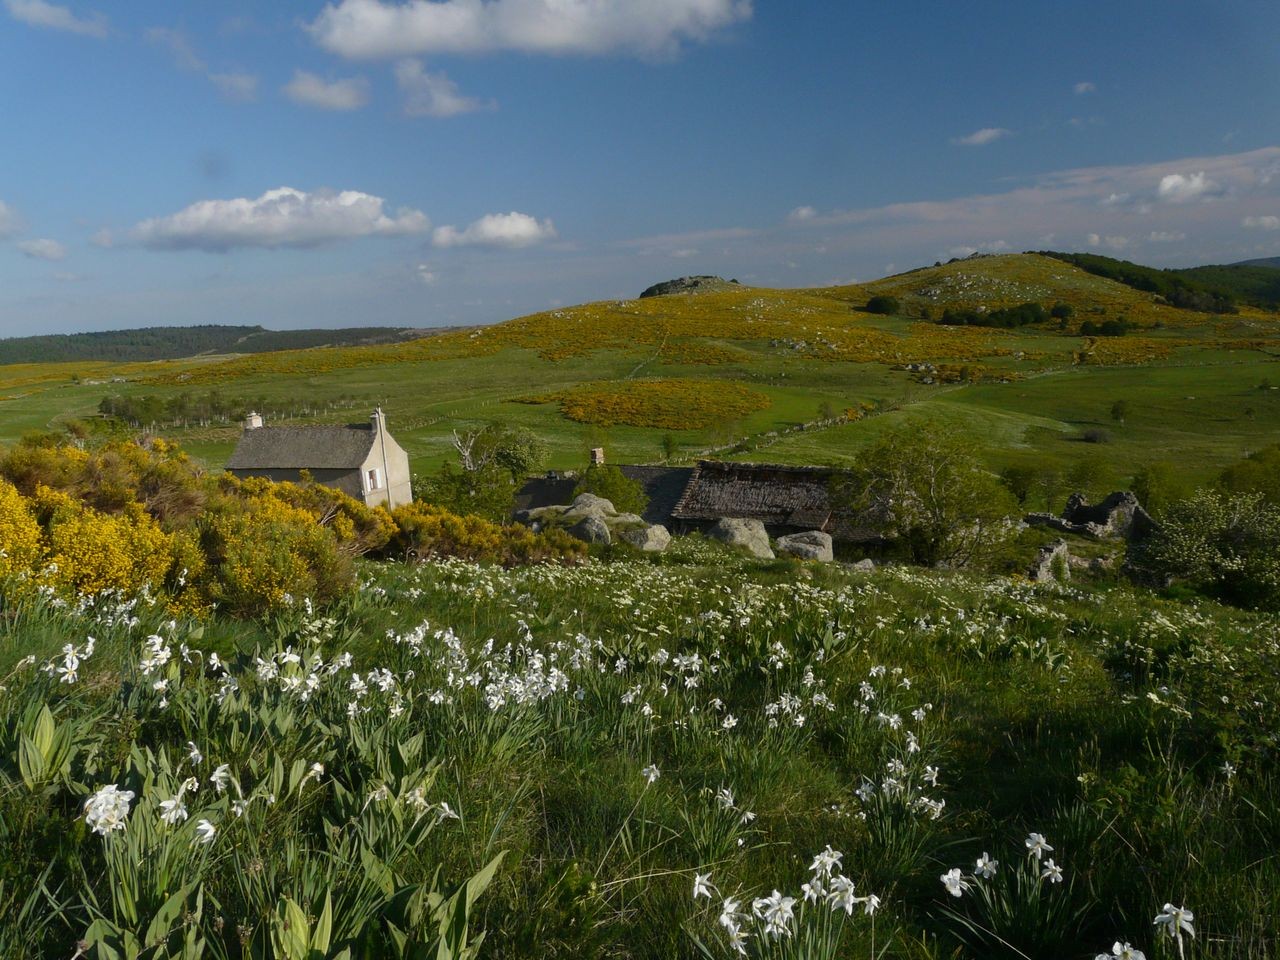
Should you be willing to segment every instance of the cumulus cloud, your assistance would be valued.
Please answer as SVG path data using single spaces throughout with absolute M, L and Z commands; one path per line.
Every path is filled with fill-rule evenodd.
M 1280 230 L 1280 216 L 1270 215 L 1252 215 L 1242 218 L 1242 224 L 1245 228 L 1267 230 L 1267 231 Z
M 184 33 L 180 30 L 163 27 L 152 27 L 145 32 L 147 41 L 167 49 L 178 67 L 189 72 L 203 74 L 227 99 L 239 101 L 250 101 L 256 98 L 258 79 L 255 75 L 239 71 L 217 72 L 211 69 L 197 53 Z
M 1092 233 L 1087 236 L 1086 241 L 1089 247 L 1103 247 L 1115 250 L 1121 250 L 1129 246 L 1131 241 L 1128 237 L 1112 235 L 1103 236 L 1096 233 Z
M 988 127 L 980 129 L 965 136 L 953 138 L 951 142 L 956 145 L 969 146 L 984 146 L 1011 135 L 1012 131 L 1005 128 Z
M 1167 243 L 1178 242 L 1186 239 L 1186 234 L 1179 231 L 1167 231 L 1160 230 L 1150 232 L 1147 237 L 1148 241 L 1154 243 Z
M 1174 203 L 1186 203 L 1219 195 L 1222 191 L 1219 185 L 1207 177 L 1204 170 L 1188 175 L 1177 173 L 1165 175 L 1160 179 L 1157 189 L 1157 198 L 1163 202 Z
M 432 286 L 438 281 L 438 275 L 429 264 L 419 264 L 415 269 L 415 274 L 419 281 L 425 285 Z
M 102 39 L 108 35 L 107 19 L 101 14 L 95 13 L 88 17 L 79 17 L 66 7 L 39 0 L 4 0 L 4 5 L 13 19 L 31 26 L 59 30 Z
M 428 73 L 420 61 L 408 59 L 398 62 L 395 69 L 397 83 L 404 95 L 404 111 L 407 116 L 445 118 L 484 109 L 492 109 L 494 105 L 461 94 L 456 84 L 443 73 Z
M 67 252 L 64 245 L 53 239 L 42 238 L 23 241 L 17 244 L 18 249 L 28 258 L 52 261 L 59 261 L 65 258 Z
M 513 211 L 505 214 L 489 214 L 473 222 L 461 230 L 453 226 L 441 226 L 433 232 L 433 242 L 437 247 L 482 246 L 512 248 L 528 247 L 555 238 L 557 234 L 552 221 L 548 219 L 540 221 L 529 215 Z
M 1002 240 L 980 242 L 975 245 L 965 244 L 950 247 L 947 252 L 949 256 L 962 258 L 978 253 L 998 253 L 1010 250 L 1009 242 Z
M 0 238 L 4 237 L 18 230 L 19 224 L 17 215 L 13 208 L 0 201 Z
M 552 55 L 597 55 L 618 52 L 647 56 L 671 55 L 685 42 L 704 42 L 722 29 L 752 18 L 752 0 L 496 0 L 408 0 L 402 4 L 377 0 L 341 0 L 327 5 L 308 28 L 320 46 L 348 58 L 388 58 L 437 53 L 473 53 L 509 50 Z
M 800 223 L 814 219 L 818 215 L 814 207 L 806 205 L 804 206 L 799 206 L 790 211 L 787 218 L 789 222 L 796 223 Z
M 393 217 L 384 211 L 384 199 L 357 191 L 325 191 L 305 192 L 287 186 L 265 192 L 261 197 L 200 201 L 168 216 L 149 219 L 137 224 L 130 233 L 131 241 L 151 249 L 172 250 L 197 249 L 218 253 L 241 247 L 276 248 L 308 248 L 342 240 L 373 235 L 392 236 L 424 232 L 429 226 L 428 218 L 419 211 L 402 207 Z
M 328 110 L 347 111 L 358 109 L 366 104 L 369 98 L 369 82 L 361 76 L 327 81 L 315 74 L 296 69 L 291 81 L 283 88 L 283 92 L 296 103 Z
M 1097 86 L 1091 82 L 1085 81 L 1076 83 L 1073 88 L 1073 92 L 1077 95 L 1083 95 L 1097 92 Z

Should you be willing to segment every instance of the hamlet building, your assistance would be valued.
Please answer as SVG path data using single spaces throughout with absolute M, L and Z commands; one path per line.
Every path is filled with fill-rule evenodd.
M 412 501 L 408 455 L 388 432 L 384 412 L 378 407 L 367 423 L 329 426 L 267 426 L 260 415 L 252 413 L 245 419 L 242 435 L 226 467 L 228 472 L 239 478 L 262 477 L 277 481 L 299 481 L 304 471 L 316 482 L 342 491 L 370 506 L 383 505 L 390 509 Z

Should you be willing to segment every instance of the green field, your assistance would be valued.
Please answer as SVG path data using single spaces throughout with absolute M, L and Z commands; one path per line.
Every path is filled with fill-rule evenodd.
M 216 389 L 225 397 L 265 398 L 279 407 L 296 407 L 298 422 L 339 422 L 362 418 L 379 403 L 417 470 L 431 470 L 450 457 L 451 431 L 499 421 L 527 426 L 547 439 L 553 467 L 580 466 L 588 446 L 604 445 L 612 462 L 657 462 L 665 433 L 673 435 L 683 461 L 702 455 L 813 463 L 846 461 L 885 427 L 907 416 L 943 422 L 974 439 L 993 468 L 1019 463 L 1064 468 L 1083 455 L 1095 459 L 1108 483 L 1123 484 L 1141 462 L 1168 460 L 1191 482 L 1200 482 L 1240 456 L 1274 440 L 1280 430 L 1280 382 L 1280 317 L 1250 309 L 1229 318 L 1172 309 L 1137 291 L 1037 255 L 1010 255 L 962 261 L 862 285 L 807 292 L 739 288 L 642 300 L 588 304 L 401 345 L 321 349 L 150 363 L 22 365 L 0 368 L 0 443 L 94 414 L 106 394 L 167 397 Z M 575 422 L 556 405 L 513 402 L 590 383 L 608 391 L 648 377 L 738 384 L 767 398 L 768 407 L 741 417 L 721 417 L 700 428 Z M 1025 299 L 1072 304 L 1075 319 L 1123 316 L 1139 326 L 1129 336 L 1091 340 L 1054 323 L 1011 330 L 951 328 L 920 322 L 921 311 L 1008 305 Z M 220 466 L 236 443 L 237 425 L 160 426 L 156 432 L 179 441 L 212 469 Z M 874 292 L 899 297 L 903 317 L 874 316 L 856 310 Z M 968 382 L 929 383 L 906 363 L 939 364 Z M 863 419 L 803 429 L 827 410 L 871 410 Z M 1079 438 L 1088 429 L 1106 430 L 1111 442 L 1084 445 Z M 1117 399 L 1129 405 L 1122 423 L 1110 416 Z

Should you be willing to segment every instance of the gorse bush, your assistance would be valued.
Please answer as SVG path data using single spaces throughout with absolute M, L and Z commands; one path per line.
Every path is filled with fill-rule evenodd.
M 461 516 L 431 505 L 416 503 L 397 508 L 392 515 L 396 528 L 393 544 L 394 551 L 401 557 L 420 560 L 444 557 L 453 557 L 473 561 L 497 562 L 506 566 L 540 562 L 578 562 L 586 556 L 586 544 L 559 530 L 548 530 L 537 534 L 521 524 L 499 525 L 473 515 Z

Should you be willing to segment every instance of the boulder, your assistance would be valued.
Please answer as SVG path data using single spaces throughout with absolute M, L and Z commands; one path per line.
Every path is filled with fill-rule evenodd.
M 587 543 L 602 544 L 611 544 L 612 538 L 608 525 L 601 516 L 589 515 L 583 517 L 565 531 L 572 536 Z
M 774 559 L 775 555 L 770 546 L 767 532 L 762 522 L 754 519 L 728 518 L 720 518 L 708 531 L 708 537 L 723 543 L 745 549 L 754 556 L 763 559 Z
M 776 540 L 777 552 L 801 559 L 825 562 L 833 562 L 832 537 L 823 531 L 807 531 L 780 537 Z
M 634 527 L 643 526 L 647 524 L 641 516 L 631 513 L 620 513 L 615 516 L 607 518 L 611 527 L 627 526 Z
M 699 275 L 682 277 L 658 283 L 647 288 L 640 294 L 640 298 L 646 298 L 684 293 L 690 293 L 700 290 L 716 290 L 723 289 L 732 284 L 737 284 L 736 280 L 726 280 L 720 277 L 711 275 Z
M 856 572 L 863 573 L 872 573 L 876 568 L 874 561 L 868 558 L 864 558 L 851 565 L 851 569 Z
M 1060 578 L 1065 580 L 1070 578 L 1071 558 L 1067 542 L 1060 539 L 1041 547 L 1027 574 L 1029 579 L 1039 582 L 1054 582 Z
M 644 552 L 663 552 L 671 542 L 671 535 L 664 525 L 652 525 L 646 527 L 625 529 L 617 533 L 618 539 Z

